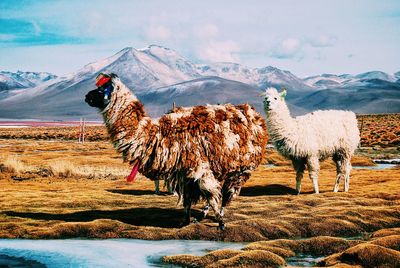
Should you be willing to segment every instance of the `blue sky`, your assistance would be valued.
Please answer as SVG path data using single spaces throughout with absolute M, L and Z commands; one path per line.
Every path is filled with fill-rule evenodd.
M 400 71 L 400 0 L 364 1 L 264 1 L 260 0 L 234 1 L 205 0 L 201 1 L 169 1 L 165 0 L 131 1 L 116 0 L 112 1 L 76 0 L 62 1 L 0 0 L 0 70 L 48 71 L 61 75 L 77 70 L 86 64 L 112 55 L 125 47 L 143 48 L 153 43 L 171 48 L 190 60 L 197 63 L 221 61 L 238 62 L 251 67 L 261 67 L 269 65 L 288 70 L 301 77 L 324 73 L 347 73 L 354 74 L 372 70 L 380 70 L 390 73 Z

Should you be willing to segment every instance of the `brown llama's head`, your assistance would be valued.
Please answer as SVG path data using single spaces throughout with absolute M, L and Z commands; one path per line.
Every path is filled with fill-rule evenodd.
M 109 104 L 111 97 L 111 95 L 114 90 L 113 84 L 112 81 L 113 78 L 118 77 L 117 75 L 112 73 L 110 74 L 100 73 L 96 78 L 96 84 L 97 88 L 88 92 L 88 93 L 85 97 L 85 102 L 89 104 L 91 107 L 95 107 L 101 109 L 99 110 L 104 110 L 105 107 Z

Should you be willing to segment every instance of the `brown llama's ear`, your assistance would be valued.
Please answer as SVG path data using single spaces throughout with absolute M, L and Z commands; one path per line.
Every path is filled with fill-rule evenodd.
M 111 73 L 110 75 L 113 88 L 114 91 L 118 91 L 121 87 L 122 82 L 121 81 L 117 74 Z

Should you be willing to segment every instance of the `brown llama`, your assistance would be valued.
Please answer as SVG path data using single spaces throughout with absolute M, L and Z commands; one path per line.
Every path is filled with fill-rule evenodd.
M 190 209 L 192 204 L 196 204 L 200 199 L 204 199 L 214 211 L 220 229 L 224 229 L 224 223 L 223 219 L 224 209 L 235 195 L 239 194 L 241 187 L 250 177 L 250 172 L 260 164 L 265 154 L 267 139 L 266 121 L 248 104 L 236 105 L 226 104 L 188 107 L 184 108 L 179 107 L 157 119 L 153 119 L 147 116 L 142 103 L 138 99 L 120 80 L 116 75 L 99 74 L 105 84 L 88 93 L 85 100 L 90 106 L 99 108 L 103 116 L 108 132 L 115 147 L 122 154 L 124 161 L 128 162 L 134 167 L 129 178 L 134 179 L 137 171 L 149 178 L 166 178 L 171 184 L 172 188 L 183 202 L 184 208 L 184 224 L 189 224 L 191 215 Z M 209 210 L 204 209 L 202 219 Z M 217 209 L 222 198 L 221 210 Z

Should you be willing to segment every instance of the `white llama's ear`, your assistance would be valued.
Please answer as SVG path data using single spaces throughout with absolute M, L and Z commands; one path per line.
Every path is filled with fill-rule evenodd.
M 287 92 L 285 88 L 284 88 L 280 95 L 282 100 L 284 100 L 287 94 Z
M 261 97 L 266 97 L 267 96 L 267 92 L 266 91 L 261 93 L 258 95 Z

